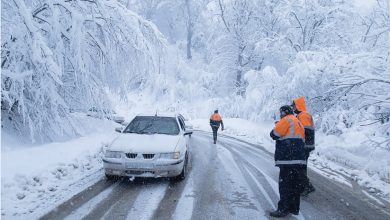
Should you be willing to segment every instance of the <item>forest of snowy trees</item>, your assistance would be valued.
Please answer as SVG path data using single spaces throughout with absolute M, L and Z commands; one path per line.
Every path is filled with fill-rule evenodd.
M 279 106 L 290 103 L 293 98 L 303 95 L 308 100 L 310 111 L 314 114 L 319 130 L 327 134 L 340 134 L 346 129 L 354 127 L 365 127 L 372 144 L 390 150 L 390 0 L 372 0 L 363 5 L 354 1 L 330 0 L 156 0 L 2 0 L 1 37 L 2 74 L 2 128 L 23 135 L 33 142 L 43 142 L 56 139 L 60 136 L 77 136 L 70 113 L 73 109 L 87 111 L 90 107 L 108 108 L 112 106 L 110 97 L 114 94 L 126 101 L 129 93 L 146 95 L 145 101 L 164 109 L 173 109 L 189 112 L 191 117 L 206 117 L 212 108 L 221 108 L 226 117 L 240 117 L 256 121 L 276 118 Z

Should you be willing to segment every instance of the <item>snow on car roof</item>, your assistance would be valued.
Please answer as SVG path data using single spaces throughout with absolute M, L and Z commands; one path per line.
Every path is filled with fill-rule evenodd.
M 156 115 L 160 117 L 176 117 L 180 114 L 177 113 L 169 112 L 157 112 L 157 115 L 156 112 L 152 113 L 141 113 L 136 116 L 156 116 Z

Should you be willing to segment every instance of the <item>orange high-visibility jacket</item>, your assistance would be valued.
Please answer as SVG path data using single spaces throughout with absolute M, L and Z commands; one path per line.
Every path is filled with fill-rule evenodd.
M 274 129 L 272 130 L 270 134 L 273 139 L 276 140 L 275 157 L 275 166 L 304 166 L 307 164 L 305 156 L 304 146 L 304 142 L 305 134 L 304 129 L 302 125 L 296 117 L 292 114 L 291 114 L 284 117 L 276 124 Z
M 284 117 L 276 124 L 274 129 L 273 131 L 275 135 L 279 137 L 278 141 L 279 140 L 281 140 L 291 138 L 299 138 L 303 140 L 304 140 L 305 136 L 304 129 L 302 125 L 299 121 L 295 116 L 291 114 Z
M 315 130 L 313 118 L 307 111 L 305 101 L 303 96 L 300 97 L 294 100 L 294 103 L 296 108 L 299 113 L 297 115 L 298 120 L 301 122 L 304 127 L 305 131 L 305 148 L 309 150 L 314 150 L 315 140 Z
M 211 115 L 210 118 L 212 120 L 217 121 L 221 121 L 222 119 L 221 115 L 219 113 L 215 113 Z
M 211 115 L 210 118 L 210 126 L 213 127 L 219 128 L 222 124 L 222 129 L 224 129 L 224 126 L 221 115 L 219 113 L 215 113 Z
M 303 96 L 294 100 L 294 105 L 295 103 L 296 109 L 300 112 L 297 116 L 297 117 L 303 125 L 305 127 L 314 128 L 314 124 L 312 116 L 307 112 L 307 110 L 304 98 Z

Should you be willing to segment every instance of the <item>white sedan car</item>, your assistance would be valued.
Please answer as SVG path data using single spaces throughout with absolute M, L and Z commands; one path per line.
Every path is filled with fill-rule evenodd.
M 192 133 L 185 125 L 184 118 L 178 114 L 159 115 L 139 115 L 135 117 L 123 131 L 118 131 L 121 133 L 111 144 L 108 148 L 104 156 L 103 160 L 106 177 L 109 179 L 119 176 L 140 177 L 175 177 L 178 179 L 184 179 L 187 173 L 189 137 Z

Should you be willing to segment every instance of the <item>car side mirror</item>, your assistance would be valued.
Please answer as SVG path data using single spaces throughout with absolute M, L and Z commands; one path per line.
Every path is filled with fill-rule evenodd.
M 118 128 L 120 127 L 116 128 L 115 127 L 115 131 L 119 133 L 122 133 L 122 128 Z
M 188 135 L 192 135 L 193 132 L 192 131 L 188 131 L 184 133 L 184 136 Z

